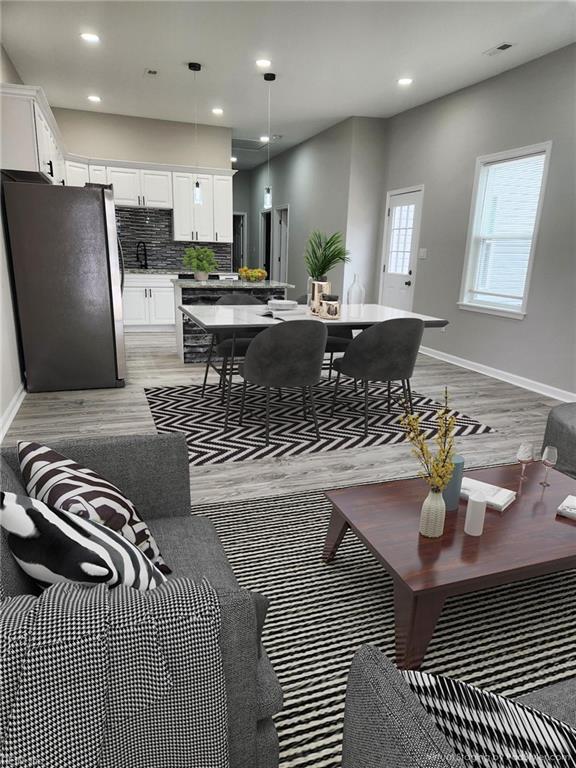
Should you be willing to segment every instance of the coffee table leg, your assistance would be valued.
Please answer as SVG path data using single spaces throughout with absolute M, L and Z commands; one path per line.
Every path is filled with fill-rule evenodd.
M 340 544 L 349 526 L 345 519 L 333 507 L 325 540 L 322 557 L 324 562 L 328 562 L 333 559 Z
M 395 582 L 394 591 L 395 624 L 396 646 L 396 662 L 398 667 L 405 669 L 418 669 L 422 662 L 444 604 L 445 596 L 432 593 L 417 594 L 413 592 L 403 583 Z

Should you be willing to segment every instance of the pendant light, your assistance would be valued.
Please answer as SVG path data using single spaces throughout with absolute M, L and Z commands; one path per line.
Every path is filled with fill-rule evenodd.
M 190 62 L 187 67 L 194 72 L 194 92 L 195 96 L 194 109 L 194 145 L 195 165 L 198 166 L 198 143 L 197 139 L 198 125 L 198 97 L 196 79 L 196 73 L 201 71 L 201 64 L 194 62 Z M 194 205 L 203 205 L 203 196 L 201 187 L 198 180 L 196 180 L 193 190 L 193 201 Z
M 265 73 L 263 77 L 268 84 L 267 117 L 267 182 L 264 191 L 263 206 L 264 210 L 270 210 L 272 207 L 272 193 L 270 181 L 270 143 L 272 139 L 271 128 L 271 88 L 270 83 L 276 79 L 276 75 L 273 73 Z

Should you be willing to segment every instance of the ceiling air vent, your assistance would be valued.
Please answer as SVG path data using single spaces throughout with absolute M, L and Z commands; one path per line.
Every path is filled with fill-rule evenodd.
M 493 56 L 498 55 L 506 51 L 511 48 L 515 44 L 507 42 L 504 42 L 494 47 L 483 52 L 483 54 L 489 56 Z
M 248 139 L 238 139 L 234 138 L 232 142 L 232 147 L 234 151 L 260 152 L 268 146 L 268 143 L 262 142 L 258 140 Z M 270 145 L 274 144 L 282 139 L 282 135 L 274 134 L 271 138 Z

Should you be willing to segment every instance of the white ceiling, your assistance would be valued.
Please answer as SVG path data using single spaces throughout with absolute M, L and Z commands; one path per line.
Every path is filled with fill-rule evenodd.
M 234 137 L 254 139 L 266 132 L 266 87 L 254 63 L 257 58 L 270 58 L 278 78 L 272 86 L 272 132 L 284 136 L 272 149 L 275 154 L 350 116 L 390 116 L 534 59 L 576 40 L 576 5 L 571 2 L 404 2 L 3 2 L 2 42 L 25 83 L 43 86 L 53 106 L 182 121 L 194 120 L 193 74 L 187 70 L 187 61 L 201 61 L 204 70 L 198 75 L 199 123 L 232 126 Z M 491 58 L 482 54 L 486 50 L 505 41 L 516 44 L 507 52 Z M 239 154 L 241 168 L 263 161 L 263 153 Z M 78 38 L 82 31 L 98 32 L 101 44 L 89 46 Z M 415 78 L 412 86 L 402 89 L 396 84 L 401 75 Z M 102 103 L 94 106 L 85 99 L 90 92 L 100 94 Z M 160 70 L 157 79 L 143 77 L 146 67 Z M 212 106 L 223 106 L 224 116 L 217 118 L 211 114 Z

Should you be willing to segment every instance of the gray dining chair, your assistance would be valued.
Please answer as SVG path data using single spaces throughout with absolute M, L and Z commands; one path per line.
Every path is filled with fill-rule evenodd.
M 364 382 L 364 432 L 367 437 L 368 427 L 369 383 L 374 382 L 387 383 L 387 409 L 391 411 L 391 382 L 401 381 L 404 400 L 410 412 L 414 413 L 410 380 L 413 373 L 424 330 L 424 322 L 416 318 L 403 318 L 384 321 L 368 328 L 358 335 L 348 346 L 343 356 L 333 361 L 337 374 L 332 403 L 331 415 L 333 416 L 339 388 L 341 374 Z
M 332 377 L 334 355 L 345 351 L 348 345 L 353 339 L 353 329 L 348 327 L 328 326 L 328 333 L 325 353 L 330 355 L 329 366 L 329 381 Z M 297 302 L 303 305 L 308 304 L 308 296 L 305 294 L 298 297 Z
M 228 364 L 232 351 L 233 331 L 221 331 L 216 334 L 212 334 L 210 347 L 203 380 L 202 395 L 204 395 L 210 366 L 219 374 L 219 385 L 222 389 L 222 401 L 224 397 L 224 389 L 223 385 L 226 379 Z M 263 305 L 262 301 L 252 295 L 245 292 L 231 292 L 217 299 L 215 305 Z M 243 358 L 252 339 L 259 333 L 260 329 L 248 329 L 242 329 L 242 336 L 234 339 L 234 359 Z M 222 358 L 222 364 L 219 369 L 212 361 L 214 354 Z
M 327 334 L 325 324 L 315 320 L 288 320 L 260 332 L 251 342 L 245 354 L 244 361 L 239 364 L 239 374 L 243 379 L 239 423 L 243 424 L 247 385 L 255 385 L 266 389 L 266 410 L 265 417 L 266 445 L 269 445 L 270 411 L 270 389 L 301 388 L 302 394 L 304 419 L 307 417 L 306 404 L 307 394 L 318 441 L 320 435 L 314 397 L 313 387 L 320 381 Z M 230 404 L 229 395 L 226 412 L 226 424 L 228 423 Z

